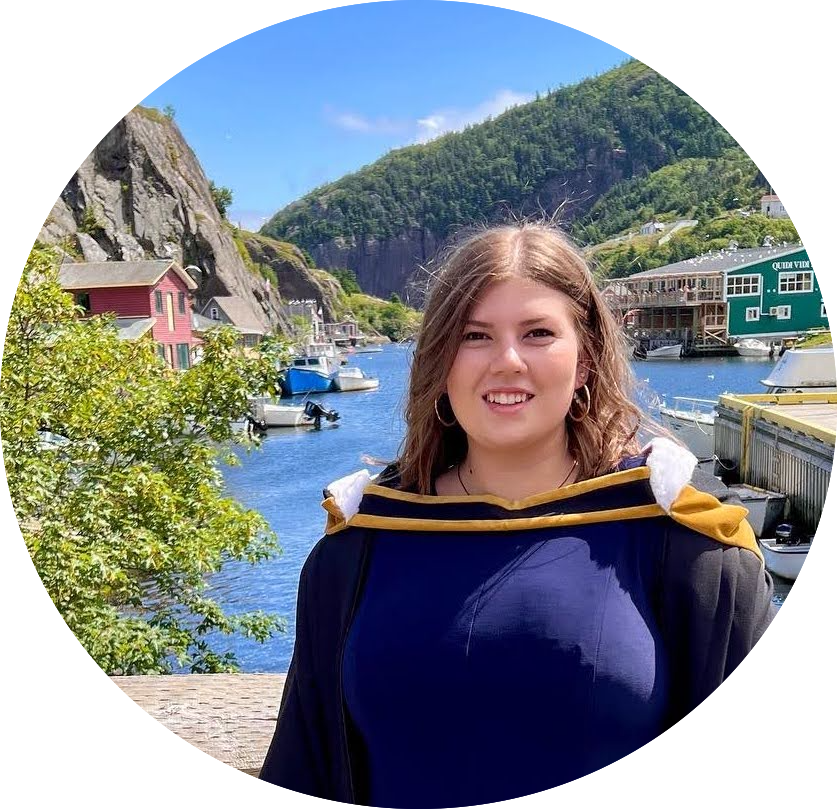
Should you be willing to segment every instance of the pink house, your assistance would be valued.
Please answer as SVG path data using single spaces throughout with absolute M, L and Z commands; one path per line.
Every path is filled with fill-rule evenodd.
M 192 309 L 190 293 L 197 289 L 197 284 L 176 262 L 169 260 L 150 260 L 146 261 L 113 261 L 63 264 L 59 272 L 59 280 L 63 289 L 73 294 L 76 302 L 91 315 L 114 313 L 120 336 L 125 339 L 136 339 L 150 331 L 160 356 L 171 368 L 184 369 L 189 367 L 191 350 L 195 341 L 192 332 Z

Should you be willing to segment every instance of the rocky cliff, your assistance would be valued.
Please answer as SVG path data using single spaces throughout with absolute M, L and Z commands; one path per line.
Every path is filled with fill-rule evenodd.
M 276 257 L 283 252 L 282 243 L 265 244 L 233 229 L 217 210 L 206 174 L 174 122 L 157 111 L 138 107 L 123 118 L 98 144 L 69 181 L 42 228 L 38 240 L 61 247 L 71 258 L 88 261 L 169 258 L 177 260 L 200 284 L 195 298 L 198 306 L 214 295 L 236 295 L 247 301 L 265 327 L 286 331 L 287 323 L 281 308 L 282 298 L 317 297 L 327 310 L 334 306 L 335 292 L 333 285 L 320 284 L 315 272 L 308 270 L 298 250 L 279 262 Z M 257 264 L 263 260 L 275 270 L 279 284 L 274 283 L 269 274 L 260 273 Z M 255 261 L 248 254 L 251 245 L 257 248 Z
M 336 278 L 323 270 L 309 268 L 301 251 L 296 246 L 258 234 L 242 231 L 238 237 L 246 250 L 251 262 L 258 268 L 266 269 L 275 276 L 276 282 L 284 300 L 316 299 L 321 303 L 326 321 L 336 321 L 344 316 L 345 308 L 340 302 L 341 287 Z
M 421 306 L 428 277 L 426 267 L 434 258 L 447 239 L 425 227 L 412 227 L 393 236 L 385 238 L 370 236 L 338 236 L 324 243 L 310 244 L 308 248 L 317 265 L 331 269 L 348 269 L 354 272 L 362 289 L 372 295 L 387 299 L 394 291 L 409 305 Z M 525 198 L 513 211 L 507 205 L 497 205 L 482 217 L 483 223 L 506 222 L 514 218 L 548 215 L 565 224 L 587 212 L 595 200 L 624 178 L 623 153 L 609 149 L 591 150 L 587 153 L 584 167 L 549 179 L 534 193 Z M 448 238 L 456 238 L 457 228 L 452 228 Z
M 323 244 L 312 246 L 311 253 L 317 265 L 334 269 L 348 268 L 354 272 L 362 289 L 370 295 L 387 298 L 396 291 L 405 303 L 416 306 L 421 304 L 424 275 L 421 269 L 436 253 L 441 245 L 441 240 L 427 229 L 414 228 L 387 239 L 348 237 L 337 237 Z

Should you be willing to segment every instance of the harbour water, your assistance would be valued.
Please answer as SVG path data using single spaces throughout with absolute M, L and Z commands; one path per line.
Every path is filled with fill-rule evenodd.
M 319 432 L 309 428 L 273 430 L 264 439 L 261 448 L 248 453 L 240 452 L 241 466 L 223 468 L 228 494 L 263 514 L 277 534 L 284 553 L 277 558 L 254 567 L 231 562 L 211 581 L 212 593 L 229 612 L 261 609 L 285 617 L 288 629 L 262 645 L 246 639 L 219 639 L 219 644 L 234 651 L 244 672 L 286 672 L 292 651 L 297 581 L 305 558 L 322 533 L 326 515 L 321 508 L 322 490 L 329 482 L 366 466 L 374 472 L 364 456 L 390 461 L 396 455 L 403 433 L 402 413 L 409 370 L 410 345 L 390 345 L 380 353 L 355 355 L 350 362 L 382 380 L 377 391 L 321 394 L 311 397 L 340 412 L 338 425 L 325 425 Z M 660 400 L 683 396 L 714 398 L 722 392 L 753 393 L 765 390 L 759 381 L 767 377 L 774 361 L 752 358 L 727 357 L 721 358 L 639 362 L 632 363 L 639 383 L 638 403 L 653 413 Z M 791 583 L 776 581 L 776 601 L 781 604 Z

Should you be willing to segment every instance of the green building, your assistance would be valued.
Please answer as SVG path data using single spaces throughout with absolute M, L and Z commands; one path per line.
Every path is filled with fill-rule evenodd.
M 688 350 L 727 345 L 740 338 L 755 337 L 768 341 L 797 336 L 812 328 L 828 328 L 825 304 L 806 250 L 802 245 L 725 250 L 639 273 L 611 282 L 602 292 L 631 335 L 651 345 L 675 341 L 682 342 Z

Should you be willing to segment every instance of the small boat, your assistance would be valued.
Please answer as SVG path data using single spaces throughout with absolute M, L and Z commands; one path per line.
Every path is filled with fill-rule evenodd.
M 800 349 L 789 349 L 782 354 L 767 378 L 761 381 L 769 393 L 833 392 L 837 390 L 837 375 L 835 371 L 834 350 L 832 345 L 818 348 Z
M 344 392 L 347 391 L 359 391 L 376 389 L 380 386 L 378 378 L 366 377 L 361 369 L 357 367 L 342 367 L 335 378 L 334 383 L 335 390 Z
M 341 358 L 333 344 L 327 343 L 307 345 L 302 354 L 293 358 L 290 366 L 283 370 L 280 381 L 283 395 L 288 396 L 302 394 L 326 392 L 333 389 L 334 380 L 341 365 Z
M 683 442 L 698 459 L 706 459 L 714 457 L 714 421 L 716 414 L 717 400 L 712 400 L 688 397 L 673 397 L 673 406 L 668 406 L 664 401 L 659 407 L 660 420 L 671 432 Z
M 772 346 L 760 340 L 753 338 L 746 338 L 735 343 L 735 348 L 739 356 L 752 357 L 769 357 L 773 350 Z
M 358 354 L 363 354 L 382 353 L 383 348 L 379 346 L 369 345 L 370 346 L 356 347 L 353 353 Z
M 634 352 L 634 358 L 644 360 L 664 360 L 681 359 L 683 347 L 681 342 L 675 342 L 673 343 L 658 343 L 648 347 L 638 347 Z
M 800 541 L 791 539 L 791 532 L 788 525 L 779 525 L 776 530 L 776 538 L 759 538 L 758 542 L 765 560 L 765 567 L 774 575 L 791 580 L 796 580 L 806 559 L 811 546 L 811 541 Z
M 337 422 L 340 417 L 338 412 L 324 407 L 321 403 L 309 400 L 300 405 L 287 405 L 278 403 L 270 397 L 249 397 L 250 411 L 255 426 L 260 430 L 275 428 L 298 427 L 305 427 L 312 426 L 319 430 L 323 417 L 329 422 Z
M 266 428 L 292 427 L 305 426 L 315 423 L 313 417 L 306 414 L 306 408 L 302 405 L 289 405 L 281 404 L 269 397 L 251 397 L 249 400 L 251 413 L 254 419 Z

